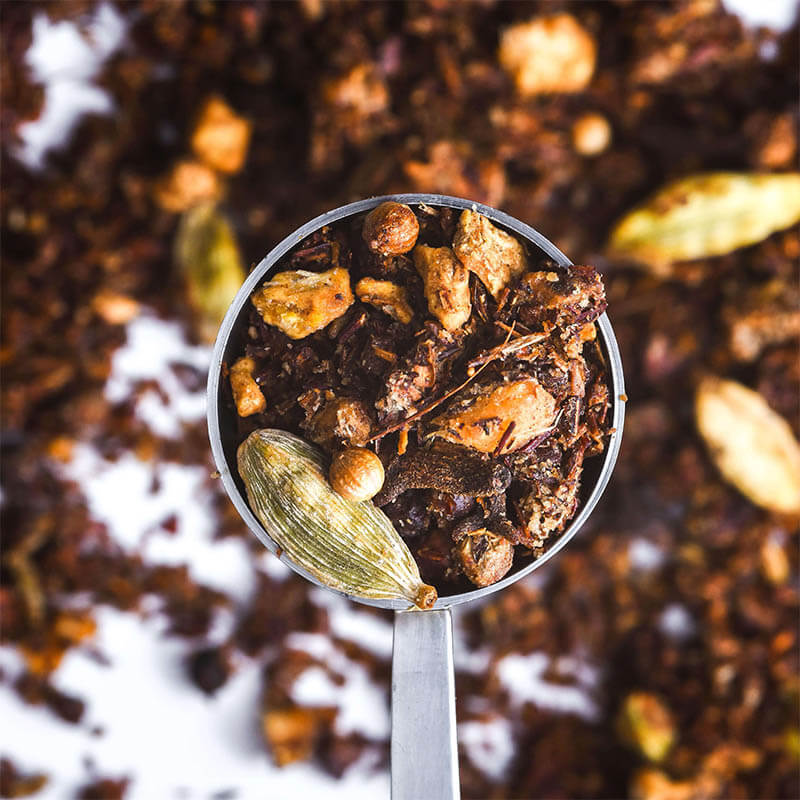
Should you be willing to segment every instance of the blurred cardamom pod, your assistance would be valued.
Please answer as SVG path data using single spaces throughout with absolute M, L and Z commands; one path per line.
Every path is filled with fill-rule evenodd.
M 625 700 L 617 718 L 617 728 L 622 738 L 638 750 L 650 761 L 661 762 L 668 754 L 674 743 L 676 736 L 675 722 L 669 708 L 655 695 L 643 692 L 632 692 Z
M 777 512 L 795 514 L 800 513 L 800 446 L 788 423 L 768 405 L 760 394 L 734 381 L 709 376 L 703 379 L 698 387 L 695 398 L 695 417 L 698 430 L 705 441 L 711 458 L 725 479 L 755 504 Z
M 187 299 L 193 311 L 198 334 L 204 341 L 213 342 L 221 321 L 236 293 L 245 279 L 245 271 L 232 227 L 227 218 L 212 205 L 205 204 L 188 210 L 182 216 L 177 235 L 175 249 L 175 258 L 185 286 Z
M 773 233 L 800 222 L 800 173 L 773 174 L 709 173 L 684 178 L 669 184 L 644 203 L 626 214 L 614 227 L 609 242 L 611 255 L 640 261 L 656 274 L 668 275 L 673 262 L 725 254 L 742 247 L 758 243 Z
M 261 429 L 253 432 L 239 447 L 237 457 L 239 473 L 245 485 L 250 507 L 273 539 L 293 561 L 327 586 L 350 595 L 367 598 L 404 599 L 420 608 L 430 609 L 437 599 L 436 589 L 422 582 L 417 565 L 409 549 L 384 513 L 369 500 L 357 502 L 345 498 L 333 490 L 326 476 L 326 464 L 321 450 L 291 433 L 274 429 Z

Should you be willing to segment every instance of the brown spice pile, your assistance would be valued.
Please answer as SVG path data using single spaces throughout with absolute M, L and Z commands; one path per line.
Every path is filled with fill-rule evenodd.
M 710 171 L 782 173 L 797 168 L 798 32 L 747 31 L 717 3 L 320 3 L 142 3 L 136 7 L 126 45 L 107 62 L 98 80 L 114 99 L 114 115 L 85 117 L 66 149 L 49 154 L 45 171 L 32 174 L 11 155 L 22 121 L 38 116 L 44 95 L 23 66 L 34 8 L 55 18 L 74 17 L 93 3 L 5 4 L 2 23 L 2 386 L 2 638 L 22 652 L 29 673 L 16 687 L 21 696 L 75 719 L 81 699 L 56 697 L 48 680 L 64 652 L 91 640 L 92 607 L 100 603 L 134 611 L 147 593 L 161 597 L 172 631 L 201 650 L 216 608 L 232 601 L 192 579 L 186 568 L 151 565 L 121 548 L 89 513 L 81 487 L 62 480 L 58 467 L 84 441 L 110 460 L 132 451 L 147 461 L 210 465 L 204 424 L 187 424 L 179 441 L 156 436 L 133 412 L 137 395 L 156 387 L 139 384 L 130 399 L 112 405 L 102 394 L 114 351 L 125 341 L 124 323 L 146 307 L 200 331 L 209 282 L 189 271 L 190 294 L 172 257 L 181 217 L 197 203 L 216 202 L 248 263 L 257 261 L 275 242 L 318 213 L 359 197 L 412 190 L 447 193 L 489 203 L 537 226 L 576 262 L 593 263 L 602 271 L 625 366 L 630 403 L 622 452 L 610 489 L 585 530 L 539 580 L 522 582 L 459 615 L 467 646 L 489 660 L 461 666 L 457 679 L 459 721 L 508 725 L 515 753 L 495 778 L 476 755 L 462 752 L 461 777 L 464 797 L 795 798 L 798 748 L 797 517 L 753 490 L 751 475 L 723 470 L 695 424 L 695 392 L 707 372 L 758 392 L 763 404 L 747 403 L 747 441 L 758 447 L 763 424 L 784 455 L 768 463 L 784 479 L 798 432 L 798 387 L 796 270 L 800 241 L 795 227 L 736 244 L 729 252 L 650 264 L 610 256 L 606 245 L 616 221 L 671 181 Z M 268 752 L 281 763 L 308 757 L 338 775 L 367 751 L 385 755 L 385 743 L 337 732 L 330 710 L 298 707 L 290 689 L 311 658 L 285 641 L 290 631 L 327 632 L 330 618 L 299 578 L 279 583 L 263 572 L 251 601 L 233 608 L 237 628 L 223 647 L 253 655 L 264 662 L 263 720 Z M 552 656 L 544 681 L 575 685 L 561 657 L 578 654 L 600 670 L 593 719 L 513 698 L 503 680 L 509 657 Z M 48 765 L 2 763 L 2 790 L 17 793 L 40 786 Z M 210 692 L 237 663 L 222 655 L 196 657 L 186 672 Z M 382 687 L 388 686 L 387 660 L 329 634 Z M 251 538 L 211 480 L 218 515 L 217 535 Z M 186 385 L 203 385 L 197 369 L 174 365 Z M 124 781 L 113 778 L 104 797 L 124 793 Z M 222 262 L 240 268 L 227 244 Z M 656 547 L 663 560 L 641 558 Z M 569 70 L 547 68 L 567 58 Z M 212 128 L 195 137 L 200 120 Z
M 542 553 L 545 543 L 561 532 L 577 508 L 584 458 L 602 451 L 607 431 L 608 392 L 604 362 L 594 323 L 606 307 L 603 282 L 591 266 L 559 267 L 527 252 L 521 242 L 474 211 L 384 202 L 365 215 L 326 227 L 297 245 L 252 296 L 241 357 L 230 367 L 228 415 L 238 414 L 240 442 L 255 428 L 285 428 L 322 446 L 329 454 L 356 453 L 369 442 L 384 464 L 385 482 L 376 484 L 374 502 L 384 510 L 415 554 L 425 580 L 447 594 L 496 582 L 510 570 L 516 552 L 520 562 Z M 352 476 L 342 467 L 332 485 L 361 479 L 363 460 L 353 463 Z

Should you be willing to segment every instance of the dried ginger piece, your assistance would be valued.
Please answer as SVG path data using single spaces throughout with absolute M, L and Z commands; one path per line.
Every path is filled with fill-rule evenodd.
M 461 569 L 474 585 L 484 587 L 495 583 L 507 574 L 513 563 L 514 546 L 509 540 L 483 528 L 466 535 L 455 551 Z
M 111 325 L 123 325 L 128 323 L 140 313 L 141 307 L 138 301 L 127 295 L 116 292 L 111 289 L 101 289 L 92 299 L 92 309 L 107 323 Z
M 211 97 L 204 106 L 191 137 L 191 147 L 197 157 L 210 167 L 224 173 L 236 173 L 243 167 L 246 158 L 252 127 L 250 122 L 235 113 L 225 101 L 218 97 Z
M 333 392 L 327 390 L 323 398 L 321 395 L 318 399 L 301 397 L 301 405 L 306 405 L 306 419 L 302 426 L 308 433 L 308 438 L 330 451 L 337 445 L 360 446 L 365 445 L 370 435 L 372 424 L 368 413 L 363 403 L 359 400 L 346 397 L 336 397 Z M 308 394 L 313 394 L 319 390 L 311 390 Z
M 360 280 L 355 287 L 356 296 L 363 302 L 370 304 L 402 323 L 407 324 L 412 320 L 414 314 L 408 300 L 405 288 L 391 282 L 367 277 Z
M 434 142 L 428 146 L 425 160 L 407 160 L 403 166 L 404 171 L 416 191 L 437 193 L 460 197 L 467 197 L 490 206 L 500 207 L 506 194 L 506 174 L 503 164 L 496 159 L 479 157 L 475 147 L 467 141 L 445 139 Z
M 791 166 L 797 151 L 797 136 L 796 125 L 793 115 L 789 113 L 776 117 L 757 146 L 756 157 L 759 166 L 766 169 L 778 169 L 784 167 Z
M 266 402 L 263 392 L 253 377 L 253 372 L 255 368 L 255 360 L 249 357 L 242 357 L 235 362 L 231 368 L 229 377 L 234 400 L 239 416 L 245 417 L 264 411 Z
M 266 741 L 277 765 L 284 766 L 297 761 L 306 761 L 312 756 L 314 748 L 325 724 L 330 724 L 336 716 L 336 709 L 330 708 L 293 707 L 280 709 L 268 709 L 262 716 L 262 730 Z
M 222 191 L 220 181 L 215 171 L 205 164 L 192 160 L 186 159 L 177 162 L 169 173 L 154 186 L 154 197 L 157 204 L 163 209 L 170 212 L 179 213 L 201 204 L 215 202 L 220 198 Z
M 722 743 L 704 757 L 697 774 L 688 780 L 673 781 L 662 771 L 649 768 L 642 769 L 635 774 L 631 785 L 630 796 L 635 800 L 699 800 L 699 798 L 726 798 L 725 788 L 729 782 L 737 773 L 756 769 L 763 760 L 763 755 L 757 750 L 736 744 Z
M 501 66 L 514 80 L 518 93 L 525 98 L 541 93 L 576 92 L 583 90 L 590 82 L 595 69 L 596 57 L 596 45 L 592 35 L 570 14 L 562 13 L 550 16 L 535 18 L 526 23 L 519 23 L 508 28 L 502 35 L 498 55 Z
M 425 294 L 430 311 L 441 323 L 446 330 L 455 331 L 469 319 L 471 312 L 471 304 L 469 288 L 469 276 L 466 268 L 449 247 L 434 248 L 419 244 L 413 251 L 414 263 L 424 282 Z
M 631 784 L 630 795 L 634 800 L 692 800 L 696 797 L 695 788 L 691 781 L 673 781 L 662 771 L 650 768 L 645 768 L 638 771 L 634 776 Z
M 465 267 L 479 278 L 496 300 L 510 281 L 523 273 L 527 267 L 527 258 L 523 246 L 519 240 L 493 225 L 485 216 L 470 210 L 464 210 L 461 215 L 453 241 L 453 250 Z
M 318 98 L 315 103 L 309 150 L 309 159 L 313 170 L 334 170 L 341 162 L 345 145 L 361 148 L 392 127 L 391 106 L 391 93 L 383 71 L 370 60 L 355 65 L 346 72 L 322 81 Z
M 723 316 L 729 328 L 728 335 L 729 348 L 736 359 L 742 361 L 752 361 L 759 357 L 763 350 L 771 345 L 783 343 L 800 337 L 800 290 L 792 283 L 776 279 L 745 292 L 736 306 L 724 309 Z
M 480 393 L 460 403 L 432 421 L 436 429 L 431 435 L 487 453 L 493 453 L 500 448 L 503 453 L 513 452 L 553 425 L 556 412 L 556 400 L 539 383 L 535 378 L 529 377 L 520 380 L 501 384 L 489 391 L 484 386 L 477 387 L 475 391 Z M 506 431 L 513 422 L 511 433 L 507 435 Z
M 551 534 L 562 529 L 574 513 L 577 506 L 579 484 L 579 480 L 570 480 L 557 484 L 554 489 L 543 483 L 539 484 L 522 499 L 519 504 L 520 511 L 525 523 L 524 538 L 521 539 L 521 544 L 532 549 L 542 547 Z M 552 476 L 555 482 L 560 476 L 556 473 Z
M 329 106 L 351 114 L 354 119 L 365 119 L 388 109 L 391 99 L 389 89 L 379 70 L 371 63 L 365 62 L 355 66 L 345 73 L 336 78 L 328 80 L 322 85 L 322 96 L 325 103 Z
M 343 268 L 335 268 L 321 273 L 314 273 L 302 270 L 288 271 L 277 274 L 251 296 L 251 301 L 267 324 L 277 327 L 292 339 L 301 339 L 323 328 L 343 314 L 355 300 L 350 285 L 349 272 Z
M 757 505 L 778 512 L 800 514 L 800 447 L 788 423 L 766 403 L 760 394 L 734 381 L 707 376 L 699 385 L 695 398 L 695 418 L 698 429 L 708 447 L 711 458 L 726 480 Z

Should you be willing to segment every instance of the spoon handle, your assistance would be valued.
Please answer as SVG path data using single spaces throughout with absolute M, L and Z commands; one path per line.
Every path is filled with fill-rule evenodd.
M 404 611 L 395 613 L 392 671 L 391 794 L 393 800 L 460 800 L 456 730 L 452 627 L 452 619 L 449 609 L 432 611 Z

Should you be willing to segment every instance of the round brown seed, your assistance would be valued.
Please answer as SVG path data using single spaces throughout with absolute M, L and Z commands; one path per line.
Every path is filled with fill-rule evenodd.
M 575 122 L 572 131 L 573 144 L 576 151 L 585 156 L 594 156 L 600 154 L 608 148 L 612 135 L 611 126 L 605 117 L 596 113 L 586 113 Z
M 385 202 L 373 209 L 365 218 L 362 230 L 362 236 L 368 247 L 374 252 L 384 255 L 399 255 L 410 251 L 415 245 L 419 232 L 419 223 L 413 211 L 406 205 L 394 202 Z
M 334 455 L 329 472 L 329 478 L 332 488 L 344 498 L 358 502 L 368 500 L 375 496 L 384 484 L 384 470 L 382 462 L 374 452 L 361 447 L 352 447 L 341 451 Z

